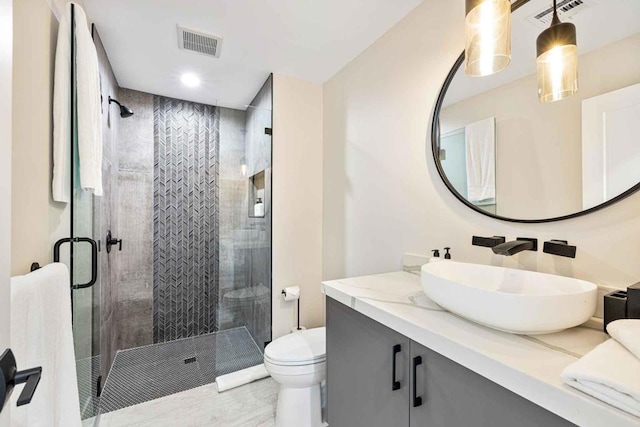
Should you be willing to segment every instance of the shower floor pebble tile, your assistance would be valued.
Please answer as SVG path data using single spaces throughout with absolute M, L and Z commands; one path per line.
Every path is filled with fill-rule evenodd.
M 96 418 L 84 420 L 83 427 L 194 427 L 207 426 L 230 427 L 273 427 L 275 423 L 275 413 L 277 402 L 278 385 L 273 379 L 268 378 L 218 394 L 215 388 L 215 384 L 211 384 L 109 413 L 103 414 Z
M 119 351 L 116 355 L 114 362 L 106 381 L 99 406 L 102 413 L 107 413 L 190 389 L 213 383 L 218 376 L 261 364 L 263 360 L 263 355 L 245 326 L 236 328 L 191 338 Z

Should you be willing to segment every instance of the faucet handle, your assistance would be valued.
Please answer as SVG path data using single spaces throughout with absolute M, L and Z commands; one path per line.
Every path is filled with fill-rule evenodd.
M 444 258 L 448 260 L 452 259 L 451 258 L 451 256 L 450 252 L 451 248 L 450 247 L 446 247 L 444 248 L 445 252 Z
M 432 249 L 433 257 L 435 258 L 439 258 L 440 256 L 440 254 L 439 249 L 434 249 L 433 251 Z
M 570 258 L 576 258 L 576 246 L 569 245 L 568 241 L 564 240 L 552 239 L 552 240 L 544 242 L 543 251 L 545 253 Z
M 506 242 L 506 238 L 504 236 L 482 237 L 477 236 L 473 236 L 472 241 L 472 246 L 489 247 L 491 248 Z

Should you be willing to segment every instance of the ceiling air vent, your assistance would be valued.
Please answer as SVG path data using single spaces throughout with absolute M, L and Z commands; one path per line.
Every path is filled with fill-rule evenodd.
M 198 31 L 179 26 L 178 27 L 178 40 L 180 49 L 188 50 L 219 58 L 220 56 L 223 38 L 215 35 L 208 34 Z
M 560 0 L 558 3 L 558 11 L 559 19 L 564 22 L 591 6 L 598 3 L 594 0 Z M 526 20 L 541 28 L 546 28 L 550 26 L 553 18 L 553 5 L 551 2 L 549 6 L 528 17 Z

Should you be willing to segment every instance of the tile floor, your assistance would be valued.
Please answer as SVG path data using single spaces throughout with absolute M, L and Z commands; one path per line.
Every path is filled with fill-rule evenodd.
M 98 412 L 99 399 L 95 397 L 97 394 L 97 379 L 100 374 L 100 366 L 101 360 L 100 356 L 83 359 L 77 361 L 76 364 L 79 394 L 82 418 L 83 419 L 95 416 Z
M 105 414 L 83 421 L 83 427 L 198 427 L 203 426 L 238 427 L 274 427 L 277 401 L 278 385 L 274 380 L 268 378 L 218 394 L 213 383 L 211 384 Z
M 216 377 L 263 363 L 263 355 L 245 327 L 242 327 L 206 335 L 126 350 L 118 352 L 104 386 L 99 405 L 102 413 L 107 413 L 212 383 Z

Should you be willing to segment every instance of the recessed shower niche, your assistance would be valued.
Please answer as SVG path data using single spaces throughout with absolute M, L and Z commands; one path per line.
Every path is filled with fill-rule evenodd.
M 248 200 L 249 218 L 265 218 L 265 210 L 266 202 L 265 198 L 266 194 L 266 169 L 248 178 Z

